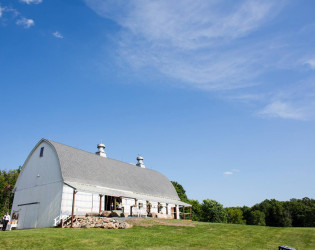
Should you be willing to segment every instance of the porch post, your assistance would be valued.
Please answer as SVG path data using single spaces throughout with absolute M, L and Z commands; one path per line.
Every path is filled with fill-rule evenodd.
M 135 200 L 135 205 L 133 206 L 131 206 L 131 216 L 133 216 L 133 207 L 135 207 L 136 208 L 136 212 L 137 210 L 137 199 L 133 199 Z
M 101 194 L 99 194 L 100 198 L 99 212 L 100 214 L 102 210 L 102 199 L 103 195 Z
M 121 206 L 122 213 L 124 214 L 124 209 L 123 202 L 123 198 L 124 197 L 120 196 Z
M 71 224 L 71 229 L 73 226 L 73 222 L 74 214 L 75 200 L 75 196 L 77 192 L 78 191 L 74 189 L 73 192 L 73 198 L 72 209 Z
M 185 206 L 183 206 L 183 218 L 185 221 Z
M 179 205 L 175 205 L 176 207 L 176 219 L 180 219 L 179 212 Z
M 166 203 L 166 213 L 168 216 L 168 203 Z

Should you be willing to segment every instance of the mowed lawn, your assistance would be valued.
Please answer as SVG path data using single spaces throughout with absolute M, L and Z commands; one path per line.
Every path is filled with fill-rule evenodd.
M 32 248 L 59 249 L 99 249 L 106 248 L 110 249 L 133 248 L 173 248 L 184 249 L 186 248 L 205 249 L 276 249 L 280 245 L 285 245 L 302 250 L 305 249 L 315 249 L 315 228 L 278 228 L 227 224 L 207 223 L 198 223 L 186 221 L 141 219 L 143 220 L 134 220 L 134 227 L 130 229 L 113 230 L 103 229 L 61 229 L 57 228 L 20 230 L 0 232 L 1 249 L 28 249 Z

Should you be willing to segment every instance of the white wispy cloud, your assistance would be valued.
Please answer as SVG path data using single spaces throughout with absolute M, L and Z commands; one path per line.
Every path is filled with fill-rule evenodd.
M 24 27 L 25 28 L 30 28 L 30 27 L 35 25 L 35 23 L 33 19 L 28 19 L 24 17 L 21 18 L 16 21 L 17 26 L 18 25 L 20 25 Z
M 262 117 L 271 118 L 278 118 L 299 120 L 303 121 L 308 120 L 315 118 L 315 77 L 312 76 L 307 79 L 291 84 L 286 84 L 286 87 L 270 94 L 265 96 L 266 101 L 267 103 L 261 110 L 257 112 L 258 116 Z
M 15 17 L 19 15 L 19 12 L 15 9 L 11 7 L 5 6 L 1 6 L 0 4 L 0 18 L 3 17 L 3 16 L 5 12 L 8 13 L 14 14 L 12 15 Z
M 121 57 L 132 66 L 137 68 L 150 66 L 167 75 L 199 88 L 206 89 L 233 89 L 253 85 L 252 78 L 258 74 L 259 70 L 254 70 L 253 65 L 258 62 L 260 55 L 256 52 L 260 50 L 254 46 L 240 45 L 235 49 L 231 48 L 231 43 L 255 30 L 269 20 L 277 8 L 277 4 L 273 1 L 245 1 L 224 5 L 227 1 L 202 1 L 198 0 L 174 1 L 163 0 L 159 1 L 129 1 L 126 5 L 124 1 L 108 1 L 86 0 L 87 4 L 100 15 L 112 19 L 121 25 L 124 29 L 121 35 L 119 52 Z
M 21 0 L 19 1 L 25 3 L 29 5 L 30 4 L 38 4 L 42 3 L 42 0 Z
M 315 58 L 307 60 L 303 63 L 307 65 L 312 69 L 315 69 Z
M 185 0 L 181 1 L 165 0 L 156 1 L 136 0 L 132 1 L 92 0 L 85 0 L 86 4 L 100 16 L 111 19 L 122 27 L 117 35 L 117 51 L 120 59 L 136 70 L 147 69 L 153 69 L 169 77 L 177 80 L 177 84 L 207 90 L 216 91 L 220 97 L 227 99 L 256 105 L 256 113 L 262 118 L 267 117 L 304 120 L 315 115 L 315 104 L 310 97 L 305 97 L 311 93 L 306 90 L 299 90 L 299 81 L 307 76 L 303 76 L 294 83 L 289 84 L 297 86 L 288 90 L 288 85 L 284 80 L 276 82 L 266 81 L 265 77 L 276 72 L 286 74 L 285 70 L 300 70 L 302 64 L 315 70 L 315 59 L 300 60 L 312 54 L 313 46 L 303 45 L 303 36 L 307 38 L 312 36 L 312 28 L 304 29 L 297 37 L 296 32 L 287 33 L 281 32 L 267 34 L 259 31 L 269 26 L 286 4 L 286 1 L 256 0 L 226 1 L 219 1 Z M 310 76 L 315 80 L 315 76 Z
M 216 40 L 220 39 L 235 38 L 242 36 L 254 29 L 262 22 L 272 6 L 272 3 L 252 2 L 246 2 L 236 7 L 236 11 L 229 10 L 224 15 L 221 11 L 217 12 L 217 10 L 221 6 L 215 1 L 209 2 L 194 0 L 196 1 L 183 1 L 179 3 L 176 1 L 161 1 L 157 2 L 147 1 L 137 1 L 135 7 L 131 10 L 129 15 L 122 19 L 117 20 L 125 27 L 126 27 L 134 34 L 140 35 L 148 41 L 166 45 L 164 41 L 169 41 L 168 46 L 174 46 L 186 49 L 195 49 L 206 48 L 210 45 L 214 45 Z
M 57 32 L 52 33 L 53 36 L 57 38 L 62 39 L 64 38 L 62 34 L 60 32 L 56 31 Z
M 287 119 L 291 119 L 302 120 L 306 119 L 303 109 L 299 109 L 295 107 L 289 103 L 287 103 L 280 101 L 276 101 L 269 104 L 261 111 L 257 114 L 269 117 L 278 117 Z
M 230 171 L 227 171 L 222 174 L 227 175 L 232 175 L 234 173 Z
M 5 9 L 0 6 L 0 19 L 2 16 L 2 14 L 4 10 Z
M 233 169 L 229 171 L 226 171 L 222 174 L 227 175 L 233 175 L 234 173 L 238 173 L 241 171 L 238 169 Z

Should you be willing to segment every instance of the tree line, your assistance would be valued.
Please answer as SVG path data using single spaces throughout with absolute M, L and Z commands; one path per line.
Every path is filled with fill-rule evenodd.
M 5 171 L 7 170 L 0 170 L 0 217 L 7 212 L 10 212 L 12 206 L 13 200 L 14 195 L 12 191 L 14 187 L 19 174 L 21 170 L 21 167 L 17 168 L 19 169 Z
M 239 224 L 284 227 L 315 227 L 315 200 L 306 197 L 302 199 L 292 199 L 289 201 L 278 201 L 274 199 L 269 200 L 267 199 L 251 207 L 244 206 L 242 207 L 232 207 L 224 208 L 222 204 L 214 200 L 206 199 L 201 203 L 197 200 L 188 199 L 185 189 L 178 183 L 172 180 L 172 183 L 176 190 L 181 201 L 188 203 L 192 205 L 192 220 L 197 221 Z

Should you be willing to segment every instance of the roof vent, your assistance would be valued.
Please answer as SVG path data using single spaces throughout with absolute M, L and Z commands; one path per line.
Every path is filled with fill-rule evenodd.
M 107 157 L 105 151 L 104 152 L 105 146 L 105 145 L 101 143 L 97 145 L 98 151 L 97 150 L 96 154 L 102 157 L 106 157 L 105 158 Z
M 143 162 L 143 158 L 140 154 L 137 158 L 137 162 L 138 161 L 136 165 L 137 166 L 143 168 L 145 168 L 145 164 Z

